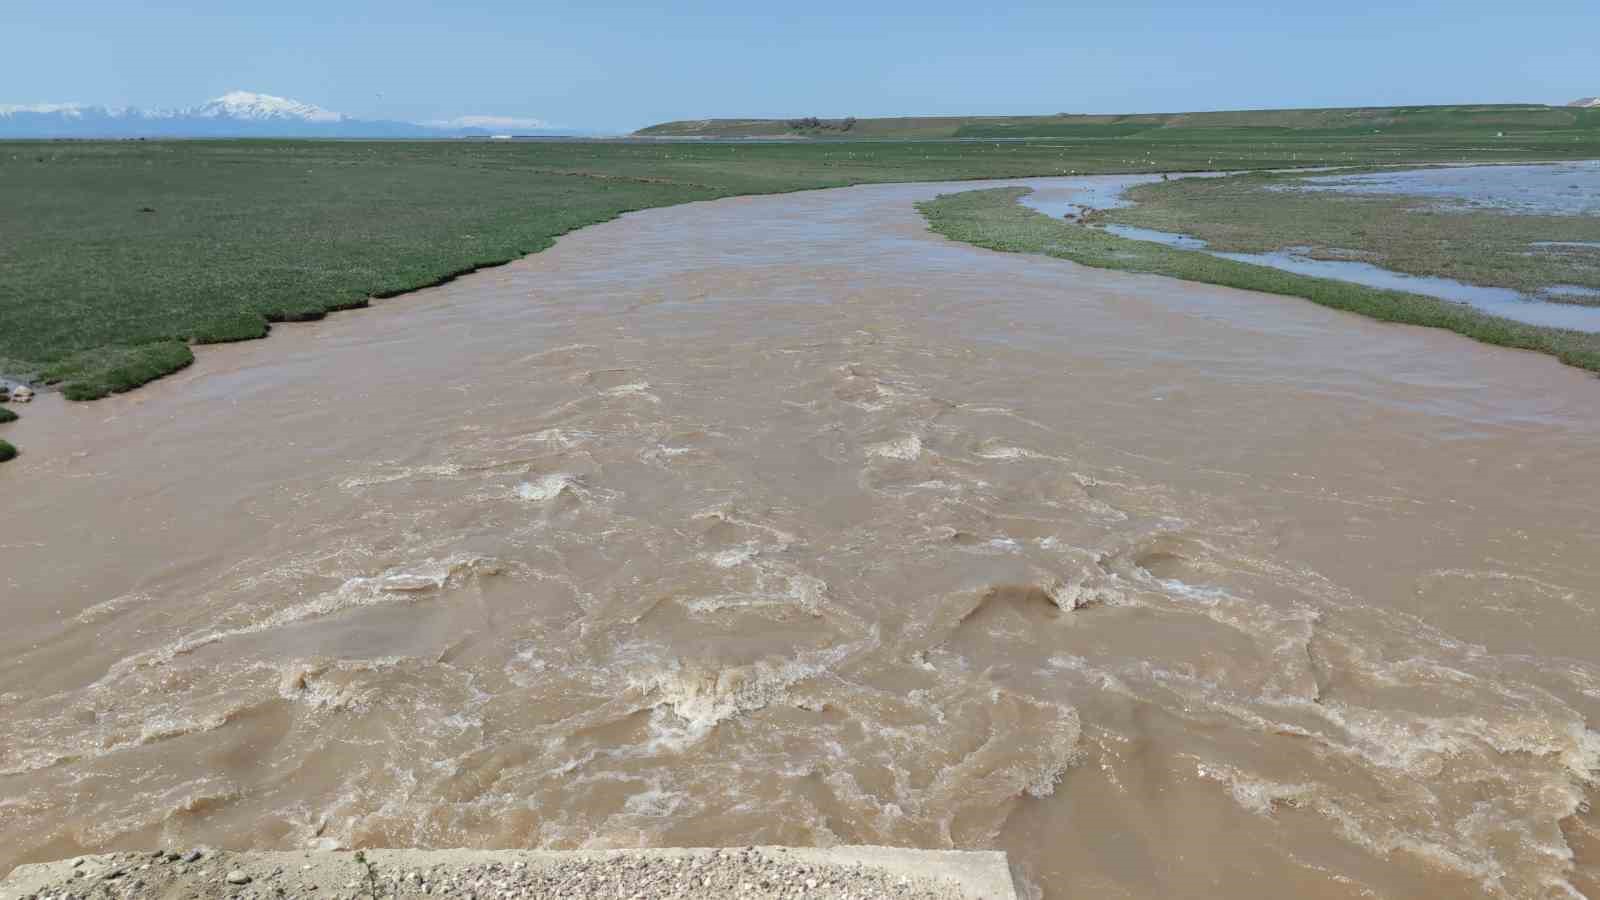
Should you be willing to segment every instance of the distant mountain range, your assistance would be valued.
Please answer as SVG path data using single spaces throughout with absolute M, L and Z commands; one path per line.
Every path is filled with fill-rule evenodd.
M 253 137 L 394 138 L 495 136 L 505 134 L 561 134 L 540 120 L 481 116 L 426 123 L 357 119 L 307 103 L 270 95 L 236 90 L 196 106 L 174 109 L 148 109 L 71 104 L 0 105 L 0 138 Z
M 1567 105 L 1571 107 L 1588 108 L 1600 108 L 1600 96 L 1577 99 Z

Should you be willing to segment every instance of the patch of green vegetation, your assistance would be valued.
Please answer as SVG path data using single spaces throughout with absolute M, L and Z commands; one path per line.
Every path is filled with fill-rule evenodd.
M 1135 122 L 1107 123 L 1022 119 L 1015 121 L 988 121 L 963 124 L 954 130 L 953 136 L 959 138 L 1066 138 L 1091 139 L 1124 138 L 1149 133 L 1160 128 L 1160 122 Z
M 15 447 L 4 440 L 0 440 L 0 462 L 5 462 L 15 458 L 17 455 L 17 451 Z
M 110 346 L 72 354 L 43 369 L 44 380 L 50 383 L 62 383 L 63 394 L 67 399 L 81 401 L 98 399 L 113 393 L 122 393 L 188 366 L 195 360 L 188 345 L 179 341 L 160 341 L 129 347 Z
M 1582 247 L 1580 243 L 1600 244 L 1600 216 L 1534 215 L 1452 205 L 1438 199 L 1398 195 L 1358 195 L 1296 189 L 1305 176 L 1265 173 L 1215 179 L 1184 179 L 1138 186 L 1126 193 L 1137 205 L 1096 214 L 1097 220 L 1195 236 L 1219 251 L 1254 253 L 1304 246 L 1315 259 L 1355 259 L 1413 275 L 1445 277 L 1474 284 L 1511 288 L 1530 294 L 1551 285 L 1575 285 L 1600 290 L 1600 247 Z
M 1186 280 L 1304 298 L 1332 308 L 1358 313 L 1380 320 L 1448 329 L 1486 343 L 1551 354 L 1570 366 L 1600 372 L 1600 335 L 1532 326 L 1480 313 L 1466 306 L 1423 296 L 1309 277 L 1148 242 L 1124 239 L 1089 227 L 1054 219 L 1017 203 L 1027 188 L 1001 188 L 942 195 L 918 206 L 933 230 L 950 238 L 993 250 L 1044 254 L 1095 267 L 1163 275 Z
M 4 406 L 0 406 L 0 424 L 9 423 L 15 421 L 19 418 L 15 412 Z

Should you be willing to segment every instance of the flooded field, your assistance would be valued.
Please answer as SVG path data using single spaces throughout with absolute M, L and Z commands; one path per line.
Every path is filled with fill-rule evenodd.
M 912 204 L 966 184 L 867 187 L 696 204 L 638 213 L 575 233 L 530 259 L 239 346 L 203 348 L 196 366 L 135 393 L 85 405 L 44 396 L 7 433 L 28 451 L 0 470 L 7 625 L 0 647 L 0 868 L 92 850 L 207 843 L 226 847 L 586 847 L 861 843 L 1007 850 L 1036 897 L 1298 896 L 1303 897 L 1559 897 L 1600 890 L 1600 823 L 1590 809 L 1600 757 L 1600 560 L 1600 383 L 1549 358 L 1334 312 L 1306 302 L 979 250 L 930 235 Z M 1077 182 L 1038 180 L 1037 194 L 1069 197 Z
M 1317 176 L 1298 181 L 1292 189 L 1358 194 L 1399 194 L 1437 199 L 1446 204 L 1527 214 L 1554 215 L 1600 215 L 1600 160 L 1546 165 L 1456 166 L 1373 173 Z
M 1357 259 L 1335 259 L 1313 254 L 1314 248 L 1293 246 L 1267 252 L 1212 252 L 1207 241 L 1190 235 L 1125 224 L 1094 225 L 1118 236 L 1190 250 L 1207 250 L 1220 257 L 1305 275 L 1412 293 L 1467 304 L 1490 314 L 1534 325 L 1600 333 L 1600 290 L 1582 285 L 1549 284 L 1534 292 L 1465 282 L 1454 278 L 1397 272 Z M 1600 161 L 1554 165 L 1521 165 L 1454 167 L 1374 173 L 1311 176 L 1269 189 L 1398 195 L 1440 199 L 1446 203 L 1532 215 L 1590 215 L 1600 212 Z M 1127 208 L 1133 204 L 1123 194 L 1129 188 L 1162 180 L 1158 175 L 1085 177 L 1082 190 L 1048 190 L 1026 196 L 1021 202 L 1050 216 L 1077 219 L 1089 210 Z M 1536 241 L 1528 245 L 1528 254 L 1587 254 L 1600 245 L 1584 241 Z M 1219 177 L 1217 172 L 1177 177 Z

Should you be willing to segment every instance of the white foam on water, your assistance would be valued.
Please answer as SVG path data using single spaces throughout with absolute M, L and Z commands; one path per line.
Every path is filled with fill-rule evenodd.
M 539 431 L 532 435 L 533 440 L 546 444 L 554 449 L 569 450 L 582 446 L 591 442 L 596 436 L 594 432 L 580 429 L 548 428 Z
M 334 591 L 321 594 L 311 600 L 279 609 L 248 625 L 211 631 L 197 631 L 157 648 L 119 660 L 92 687 L 104 687 L 138 669 L 164 664 L 179 656 L 228 639 L 292 625 L 359 607 L 394 602 L 400 597 L 443 588 L 456 579 L 501 574 L 507 567 L 499 559 L 472 554 L 453 554 L 443 559 L 431 559 L 409 566 L 392 568 L 376 575 L 350 577 Z
M 155 599 L 151 594 L 141 591 L 123 594 L 88 607 L 74 617 L 74 621 L 81 625 L 91 625 L 115 616 L 134 606 L 140 606 L 154 603 Z
M 374 687 L 356 684 L 355 675 L 378 673 L 396 669 L 406 663 L 405 658 L 392 656 L 358 660 L 296 660 L 278 666 L 279 681 L 277 696 L 321 711 L 365 711 L 374 698 Z
M 798 571 L 783 563 L 757 561 L 754 566 L 757 581 L 752 589 L 688 598 L 675 598 L 677 603 L 695 614 L 706 615 L 732 609 L 753 609 L 768 608 L 797 609 L 817 618 L 823 616 L 828 602 L 828 586 L 825 580 Z
M 654 404 L 662 403 L 660 397 L 654 393 L 650 391 L 651 386 L 650 382 L 634 382 L 609 388 L 601 392 L 603 396 L 611 398 L 626 398 L 637 397 L 645 399 Z
M 1284 807 L 1298 807 L 1309 805 L 1315 797 L 1318 789 L 1315 785 L 1307 783 L 1281 783 L 1246 775 L 1234 767 L 1202 762 L 1197 765 L 1197 773 L 1203 778 L 1220 782 L 1227 786 L 1232 797 L 1242 808 L 1259 815 L 1270 815 L 1277 809 Z
M 919 458 L 923 451 L 923 444 L 920 436 L 913 434 L 890 441 L 867 446 L 867 455 L 904 461 L 913 461 Z
M 741 546 L 722 550 L 709 555 L 708 559 L 714 566 L 724 569 L 732 568 L 746 564 L 756 557 L 760 552 L 759 546 L 752 542 Z
M 1032 456 L 1030 452 L 1018 447 L 1002 445 L 996 445 L 978 451 L 977 455 L 982 458 L 993 460 L 1013 460 L 1026 458 Z
M 666 790 L 656 783 L 646 790 L 630 795 L 624 803 L 623 811 L 626 815 L 653 818 L 665 818 L 675 815 L 690 799 L 685 792 Z
M 455 464 L 433 464 L 435 465 L 408 466 L 393 470 L 385 471 L 381 470 L 363 475 L 352 476 L 340 482 L 340 487 L 345 491 L 409 480 L 422 476 L 427 477 L 454 477 L 462 474 L 462 467 Z
M 630 686 L 650 697 L 657 714 L 651 717 L 652 748 L 678 752 L 700 741 L 721 723 L 779 702 L 788 702 L 788 691 L 796 683 L 825 673 L 869 643 L 875 643 L 875 634 L 870 641 L 836 645 L 822 650 L 805 652 L 791 659 L 768 659 L 745 665 L 719 667 L 679 662 L 629 678 Z
M 519 498 L 526 501 L 540 503 L 552 500 L 564 492 L 571 491 L 576 494 L 583 494 L 581 487 L 575 476 L 563 473 L 554 473 L 541 476 L 535 480 L 521 483 L 517 486 L 516 493 Z

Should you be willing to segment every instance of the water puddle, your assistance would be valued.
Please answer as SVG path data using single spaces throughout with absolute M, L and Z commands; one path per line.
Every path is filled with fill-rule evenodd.
M 1109 224 L 1099 227 L 1106 232 L 1128 239 L 1157 243 L 1181 249 L 1198 250 L 1206 249 L 1208 245 L 1206 241 L 1190 236 L 1140 227 L 1117 224 Z

